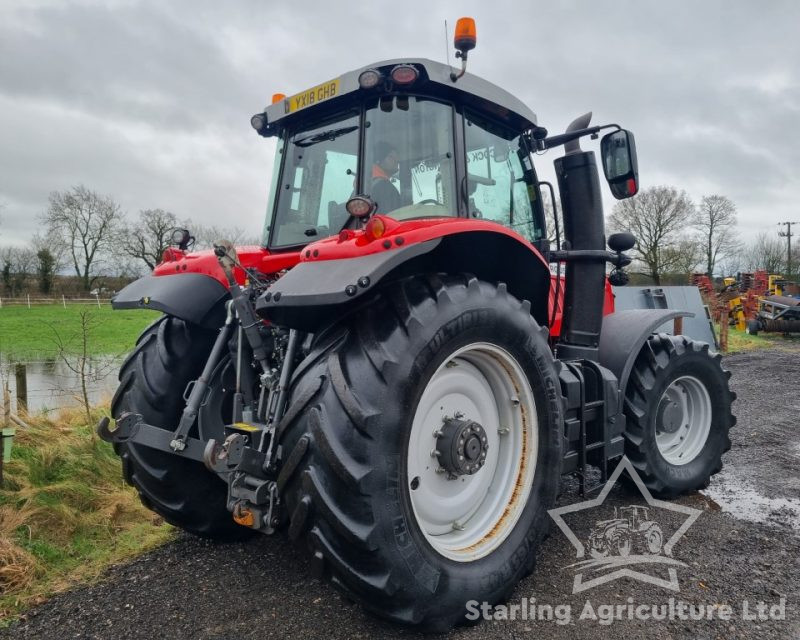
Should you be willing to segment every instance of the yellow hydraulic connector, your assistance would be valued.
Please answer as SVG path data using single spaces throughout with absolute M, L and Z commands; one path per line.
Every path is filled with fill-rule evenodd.
M 735 285 L 737 281 L 735 277 L 726 277 L 724 278 L 723 279 L 723 283 L 726 288 Z

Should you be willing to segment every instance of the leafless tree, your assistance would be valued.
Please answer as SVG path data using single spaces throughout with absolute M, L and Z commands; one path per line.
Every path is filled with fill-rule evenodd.
M 19 295 L 23 290 L 29 278 L 35 273 L 37 261 L 35 252 L 29 247 L 8 246 L 0 249 L 0 267 L 4 288 L 7 294 L 11 296 Z
M 634 256 L 644 267 L 643 274 L 653 279 L 655 284 L 660 284 L 662 276 L 667 273 L 677 273 L 686 266 L 687 261 L 685 248 L 692 243 L 685 230 L 694 212 L 694 206 L 686 193 L 670 186 L 655 186 L 641 192 L 635 197 L 621 201 L 615 206 L 610 219 L 610 228 L 615 231 L 629 231 L 635 235 L 637 240 L 634 250 Z
M 89 386 L 103 379 L 118 363 L 93 358 L 91 354 L 91 341 L 98 322 L 90 307 L 83 307 L 79 313 L 80 323 L 75 333 L 65 339 L 54 325 L 50 325 L 59 359 L 64 363 L 66 367 L 76 375 L 80 386 L 78 399 L 81 403 L 87 419 L 87 424 L 92 424 L 91 405 L 89 394 Z
M 709 276 L 713 276 L 714 271 L 718 258 L 736 252 L 740 249 L 740 243 L 736 231 L 737 218 L 735 204 L 727 197 L 720 195 L 711 195 L 703 197 L 695 212 L 692 222 L 693 226 L 698 230 L 702 240 L 706 271 Z
M 772 235 L 765 232 L 761 232 L 749 243 L 745 251 L 747 268 L 751 271 L 761 270 L 765 270 L 769 273 L 781 273 L 785 267 L 786 255 L 785 247 L 778 237 Z
M 182 225 L 173 213 L 160 209 L 147 209 L 139 212 L 138 220 L 130 224 L 125 225 L 119 234 L 118 248 L 122 251 L 133 258 L 143 261 L 151 271 L 160 262 L 164 251 L 170 245 L 171 232 L 176 228 Z
M 209 226 L 196 225 L 194 229 L 189 227 L 196 239 L 196 248 L 201 249 L 206 248 L 210 248 L 218 241 L 224 239 L 229 241 L 235 245 L 257 245 L 261 242 L 259 238 L 239 227 L 225 227 L 213 225 Z
M 63 192 L 55 191 L 50 194 L 48 211 L 42 216 L 42 221 L 45 225 L 51 238 L 58 239 L 70 260 L 77 276 L 81 279 L 84 289 L 88 291 L 98 275 L 97 270 L 106 251 L 111 249 L 121 217 L 120 208 L 111 197 L 100 195 L 82 185 Z

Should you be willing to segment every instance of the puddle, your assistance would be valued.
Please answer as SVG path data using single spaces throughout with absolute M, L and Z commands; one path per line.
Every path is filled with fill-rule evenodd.
M 77 368 L 77 362 L 70 362 L 70 366 L 58 358 L 24 362 L 26 371 L 28 398 L 28 411 L 32 413 L 57 409 L 63 407 L 80 406 L 81 385 L 79 375 L 70 367 Z M 96 404 L 109 397 L 115 390 L 118 384 L 117 376 L 123 356 L 98 355 L 88 358 L 85 375 L 88 395 L 91 403 Z M 15 365 L 0 357 L 0 378 L 3 382 L 8 378 L 12 404 L 12 410 L 16 410 L 16 392 Z
M 800 531 L 800 499 L 779 497 L 768 497 L 755 490 L 752 486 L 737 482 L 734 489 L 728 483 L 724 481 L 713 484 L 701 493 L 719 506 L 722 511 L 727 512 L 741 520 L 774 526 L 788 526 Z

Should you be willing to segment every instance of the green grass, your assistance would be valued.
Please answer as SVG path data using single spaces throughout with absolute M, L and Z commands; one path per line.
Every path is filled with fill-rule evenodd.
M 800 346 L 800 335 L 795 334 L 787 336 L 780 334 L 760 333 L 754 336 L 730 327 L 728 337 L 728 354 L 747 352 L 756 350 L 773 348 L 794 350 Z M 714 327 L 719 338 L 719 324 Z
M 141 505 L 133 489 L 124 484 L 121 475 L 120 462 L 110 446 L 94 435 L 80 410 L 65 411 L 55 418 L 28 416 L 31 429 L 17 429 L 10 463 L 5 464 L 5 486 L 0 491 L 0 627 L 4 626 L 25 608 L 77 583 L 94 579 L 109 566 L 139 554 L 172 538 L 175 530 Z M 98 419 L 103 412 L 95 410 L 93 419 Z
M 56 331 L 69 351 L 79 352 L 81 340 L 81 310 L 91 313 L 91 328 L 89 346 L 91 354 L 122 354 L 131 350 L 137 337 L 146 326 L 159 316 L 158 312 L 143 310 L 129 310 L 115 311 L 106 303 L 99 308 L 93 305 L 69 305 L 65 308 L 57 305 L 35 306 L 29 309 L 25 306 L 8 306 L 0 308 L 0 352 L 5 357 L 13 359 L 30 359 L 57 355 Z

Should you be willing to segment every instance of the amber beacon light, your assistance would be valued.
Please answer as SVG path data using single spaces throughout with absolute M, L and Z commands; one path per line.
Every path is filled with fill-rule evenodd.
M 462 59 L 462 65 L 460 73 L 451 72 L 450 77 L 454 83 L 465 74 L 468 52 L 475 48 L 477 41 L 475 20 L 470 17 L 463 17 L 458 19 L 455 30 L 454 41 L 454 46 L 456 49 L 456 57 Z

